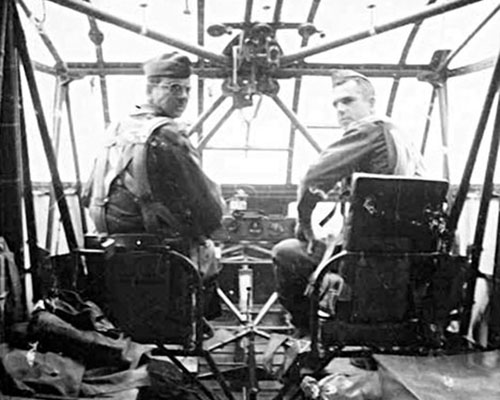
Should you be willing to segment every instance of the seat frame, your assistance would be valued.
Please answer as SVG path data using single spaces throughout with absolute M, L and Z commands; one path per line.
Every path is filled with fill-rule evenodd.
M 299 375 L 305 370 L 308 375 L 318 377 L 324 369 L 334 358 L 343 357 L 368 357 L 377 352 L 385 352 L 391 354 L 412 355 L 426 355 L 434 350 L 422 348 L 419 350 L 413 346 L 407 347 L 397 345 L 383 349 L 372 346 L 350 344 L 346 346 L 342 343 L 323 344 L 321 332 L 322 326 L 320 312 L 321 287 L 326 274 L 332 270 L 348 257 L 357 257 L 384 256 L 397 258 L 406 257 L 411 260 L 422 260 L 441 257 L 449 258 L 454 266 L 454 261 L 459 259 L 463 262 L 465 257 L 451 255 L 444 247 L 439 249 L 430 247 L 422 249 L 400 246 L 394 246 L 385 252 L 383 248 L 370 245 L 367 249 L 362 247 L 365 242 L 360 242 L 351 225 L 350 237 L 345 239 L 355 239 L 355 243 L 344 244 L 343 250 L 331 256 L 325 256 L 310 277 L 309 282 L 312 288 L 309 292 L 310 300 L 310 318 L 311 350 L 306 356 L 296 362 Z M 439 202 L 439 196 L 446 203 L 447 181 L 432 181 L 419 178 L 412 178 L 396 176 L 356 173 L 352 178 L 354 190 L 357 179 L 375 179 L 386 185 L 388 181 L 393 179 L 397 182 L 419 182 L 436 183 L 436 206 Z M 294 399 L 298 397 L 301 391 L 299 385 L 301 377 L 296 378 L 297 382 L 291 382 L 282 389 L 275 399 Z M 458 352 L 470 351 L 470 347 L 459 347 Z M 469 272 L 468 265 L 463 273 L 465 278 Z M 358 198 L 358 208 L 365 206 Z M 429 210 L 441 213 L 437 208 Z M 441 217 L 446 218 L 443 211 Z M 360 234 L 366 234 L 362 229 Z M 326 253 L 331 254 L 331 248 Z
M 234 397 L 223 375 L 217 366 L 209 351 L 203 348 L 203 298 L 202 294 L 203 288 L 203 282 L 198 268 L 189 257 L 174 249 L 168 243 L 156 244 L 151 245 L 140 240 L 141 235 L 131 234 L 122 236 L 128 236 L 132 240 L 137 239 L 134 244 L 136 250 L 148 252 L 173 255 L 184 262 L 180 263 L 192 279 L 193 284 L 188 284 L 188 295 L 191 300 L 191 322 L 189 338 L 183 343 L 160 340 L 155 341 L 156 349 L 152 350 L 154 355 L 160 355 L 168 357 L 173 363 L 191 382 L 195 384 L 211 399 L 215 400 L 219 398 L 213 394 L 193 372 L 189 371 L 179 359 L 181 357 L 200 357 L 204 359 L 227 399 L 234 400 Z M 79 249 L 79 254 L 92 261 L 98 260 L 103 261 L 113 256 L 117 250 L 109 240 L 112 236 L 108 237 L 91 238 L 85 242 L 92 243 L 91 248 Z M 105 248 L 99 248 L 99 244 L 105 245 Z

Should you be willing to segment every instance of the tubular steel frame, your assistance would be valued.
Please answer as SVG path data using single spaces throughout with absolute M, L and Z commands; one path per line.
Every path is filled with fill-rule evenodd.
M 318 152 L 320 147 L 315 145 L 311 134 L 293 118 L 297 111 L 301 84 L 300 77 L 304 75 L 328 75 L 331 68 L 345 68 L 356 69 L 370 76 L 382 76 L 393 77 L 394 81 L 387 110 L 391 112 L 401 77 L 416 77 L 423 72 L 430 72 L 429 65 L 410 66 L 404 63 L 414 38 L 421 24 L 426 19 L 479 1 L 481 0 L 456 0 L 446 4 L 432 5 L 433 0 L 429 0 L 429 6 L 423 10 L 385 24 L 375 26 L 370 29 L 314 47 L 305 49 L 293 54 L 285 55 L 280 58 L 280 68 L 272 76 L 278 78 L 296 77 L 291 113 L 286 111 L 281 100 L 272 97 L 291 121 L 287 167 L 287 183 L 291 183 L 291 173 L 294 153 L 295 129 L 299 130 Z M 205 1 L 199 0 L 197 14 L 199 19 L 198 28 L 198 45 L 193 45 L 156 31 L 147 30 L 141 25 L 115 16 L 81 0 L 49 0 L 55 3 L 87 15 L 94 27 L 96 19 L 104 21 L 199 56 L 194 71 L 199 76 L 198 91 L 198 109 L 201 116 L 194 126 L 198 131 L 199 141 L 208 136 L 202 134 L 203 123 L 212 113 L 202 113 L 204 85 L 201 78 L 226 77 L 230 68 L 230 61 L 228 57 L 216 54 L 203 48 L 204 11 Z M 380 64 L 371 66 L 331 64 L 305 64 L 303 58 L 329 50 L 384 32 L 406 25 L 411 23 L 415 24 L 408 38 L 398 64 L 392 66 Z M 140 74 L 140 65 L 136 63 L 103 63 L 100 43 L 95 43 L 98 57 L 97 64 L 87 63 L 68 63 L 69 71 L 77 76 L 95 74 L 101 76 L 101 89 L 105 91 L 105 83 L 102 78 L 103 70 L 108 74 L 112 73 L 123 74 Z M 461 50 L 466 44 L 487 22 L 497 12 L 496 8 L 454 52 L 453 56 Z M 252 0 L 246 0 L 243 27 L 250 24 L 253 4 Z M 273 23 L 280 24 L 283 1 L 277 0 L 273 17 Z M 319 6 L 321 0 L 312 0 L 307 22 L 312 22 Z M 489 67 L 487 60 L 476 68 Z M 303 37 L 301 47 L 307 46 L 307 38 Z M 449 64 L 442 62 L 440 73 Z M 106 100 L 103 105 L 106 120 Z M 40 70 L 48 70 L 39 65 Z M 196 130 L 191 129 L 191 134 Z M 442 115 L 447 113 L 443 110 Z
M 436 66 L 423 64 L 413 65 L 406 63 L 407 54 L 421 24 L 428 18 L 481 1 L 477 0 L 455 0 L 444 4 L 430 5 L 421 11 L 314 47 L 307 47 L 306 37 L 301 44 L 302 50 L 280 57 L 280 68 L 271 75 L 277 79 L 296 78 L 291 111 L 276 94 L 270 96 L 291 121 L 288 152 L 287 185 L 291 180 L 291 170 L 294 152 L 295 130 L 299 130 L 318 152 L 320 147 L 296 116 L 298 109 L 302 75 L 327 76 L 332 68 L 343 68 L 356 69 L 371 77 L 390 77 L 394 79 L 387 111 L 392 111 L 400 79 L 404 77 L 419 77 L 426 73 L 435 73 L 443 86 L 434 87 L 429 106 L 428 117 L 432 114 L 436 96 L 439 100 L 443 146 L 447 144 L 447 105 L 446 82 L 448 78 L 488 68 L 494 65 L 493 74 L 458 191 L 450 212 L 450 229 L 455 232 L 470 184 L 470 180 L 486 125 L 494 100 L 498 95 L 500 76 L 500 59 L 488 58 L 479 62 L 448 70 L 450 62 L 500 9 L 496 7 L 451 54 Z M 204 78 L 220 78 L 228 76 L 231 66 L 230 58 L 204 49 L 204 18 L 205 0 L 198 0 L 198 44 L 194 45 L 153 30 L 145 30 L 142 25 L 118 17 L 80 0 L 49 0 L 54 3 L 87 15 L 95 36 L 99 36 L 96 20 L 106 22 L 198 56 L 194 71 L 199 77 L 199 118 L 192 127 L 190 133 L 198 132 L 201 151 L 236 108 L 231 107 L 211 131 L 203 135 L 203 124 L 222 103 L 227 95 L 219 97 L 206 112 L 202 112 L 204 105 Z M 415 24 L 409 35 L 398 64 L 352 64 L 304 63 L 305 58 L 355 42 L 411 23 Z M 37 120 L 52 178 L 53 189 L 70 251 L 75 252 L 78 246 L 62 184 L 58 173 L 56 155 L 48 130 L 36 84 L 34 72 L 20 21 L 16 13 L 14 20 L 16 33 L 16 44 L 29 86 L 36 112 Z M 54 59 L 55 67 L 34 63 L 36 70 L 62 77 L 68 86 L 71 79 L 87 75 L 98 75 L 100 79 L 105 123 L 109 122 L 109 106 L 107 100 L 106 76 L 110 74 L 140 74 L 139 63 L 105 63 L 99 41 L 95 41 L 97 62 L 93 63 L 64 63 L 46 32 L 39 28 L 40 36 Z M 475 283 L 478 272 L 486 219 L 493 188 L 493 178 L 500 139 L 500 110 L 497 110 L 476 228 L 471 263 L 473 273 L 468 284 L 467 299 L 469 306 L 462 321 L 462 330 L 469 324 Z M 280 23 L 283 0 L 276 0 L 273 20 L 276 24 Z M 250 24 L 253 4 L 253 0 L 247 0 L 245 9 L 244 24 Z M 320 0 L 312 0 L 307 22 L 312 22 L 319 6 Z M 424 151 L 429 125 L 427 121 L 421 146 Z M 18 0 L 19 5 L 30 18 L 30 13 L 22 0 Z M 0 43 L 4 40 L 5 24 L 1 24 Z M 445 154 L 444 161 L 444 173 L 449 169 Z M 69 108 L 69 97 L 65 91 L 64 98 Z M 495 285 L 494 296 L 498 296 L 499 285 Z M 2 21 L 7 18 L 3 7 Z M 3 80 L 3 67 L 1 69 L 0 84 Z M 71 114 L 68 107 L 68 117 L 72 125 Z M 0 58 L 1 65 L 4 59 L 2 51 Z M 29 178 L 29 173 L 24 170 L 24 176 Z M 500 274 L 495 267 L 495 277 Z
M 471 254 L 471 262 L 469 278 L 467 284 L 464 314 L 463 312 L 460 328 L 462 334 L 466 335 L 471 319 L 472 308 L 474 304 L 474 297 L 476 282 L 480 272 L 480 258 L 482 253 L 484 237 L 486 229 L 486 224 L 490 203 L 493 196 L 493 180 L 497 162 L 500 139 L 500 99 L 497 99 L 497 107 L 492 135 L 489 150 L 487 164 L 483 182 L 475 233 Z M 488 102 L 491 92 L 492 98 L 499 97 L 500 87 L 500 79 L 497 72 L 500 68 L 500 53 L 492 79 L 486 102 Z M 488 107 L 484 107 L 482 116 L 486 124 L 488 115 L 492 113 L 493 100 Z M 470 171 L 474 166 L 476 156 L 472 156 L 473 148 L 467 163 L 471 162 Z M 469 165 L 467 165 L 463 176 L 467 175 Z M 461 213 L 451 215 L 458 218 Z M 469 183 L 465 183 L 462 181 L 467 188 Z M 457 207 L 451 210 L 457 212 Z M 492 296 L 499 296 L 494 292 Z M 481 133 L 479 141 L 483 138 Z M 481 119 L 479 125 L 484 121 Z M 500 240 L 497 235 L 497 242 Z M 460 189 L 465 191 L 465 187 Z M 452 221 L 456 226 L 456 221 Z

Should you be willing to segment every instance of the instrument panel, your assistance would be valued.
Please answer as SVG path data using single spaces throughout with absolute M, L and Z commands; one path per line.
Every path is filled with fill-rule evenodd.
M 226 242 L 253 241 L 260 241 L 277 242 L 284 239 L 294 237 L 294 231 L 296 222 L 295 218 L 291 218 L 278 215 L 272 215 L 268 216 L 260 212 L 244 210 L 246 211 L 236 211 L 231 215 L 224 216 L 222 222 L 222 227 L 213 233 L 212 237 L 215 241 Z

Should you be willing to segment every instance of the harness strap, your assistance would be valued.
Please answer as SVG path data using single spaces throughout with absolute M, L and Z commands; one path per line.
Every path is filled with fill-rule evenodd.
M 159 220 L 163 220 L 178 231 L 180 223 L 165 205 L 154 200 L 148 178 L 146 161 L 147 155 L 146 143 L 150 135 L 158 128 L 171 122 L 171 118 L 163 117 L 154 117 L 147 121 L 136 134 L 134 138 L 121 138 L 118 134 L 119 124 L 115 123 L 107 129 L 113 136 L 96 160 L 92 176 L 92 190 L 89 208 L 89 212 L 99 232 L 108 232 L 105 215 L 105 209 L 111 185 L 115 178 L 122 174 L 125 187 L 129 190 L 140 208 L 146 230 L 153 233 L 159 226 Z
M 131 193 L 134 197 L 140 208 L 145 228 L 147 232 L 157 232 L 160 228 L 160 221 L 166 222 L 168 226 L 172 227 L 178 232 L 182 225 L 169 209 L 163 203 L 156 200 L 152 192 L 147 172 L 147 152 L 146 143 L 141 143 L 134 146 L 130 168 L 125 168 L 123 176 L 125 186 Z M 158 128 L 172 122 L 169 118 L 162 117 L 153 119 L 154 122 L 149 126 L 147 138 Z
M 141 200 L 147 200 L 153 197 L 147 173 L 147 156 L 146 141 L 140 143 L 136 143 L 131 150 L 127 164 L 123 169 L 125 186 L 129 189 L 134 196 Z M 162 117 L 150 119 L 149 125 L 145 127 L 144 131 L 147 131 L 147 138 L 158 128 L 169 123 L 170 119 Z M 126 168 L 131 161 L 131 168 Z
M 110 159 L 111 145 L 108 144 L 97 157 L 94 166 L 90 180 L 89 193 L 90 198 L 89 203 L 89 213 L 93 221 L 98 232 L 107 232 L 107 227 L 105 217 L 105 206 L 107 199 L 109 185 L 106 178 L 111 174 Z M 116 130 L 117 124 L 110 126 L 109 130 Z

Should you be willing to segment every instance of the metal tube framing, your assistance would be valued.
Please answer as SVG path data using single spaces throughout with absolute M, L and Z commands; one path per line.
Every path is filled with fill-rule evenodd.
M 293 111 L 288 108 L 276 94 L 270 95 L 270 96 L 275 102 L 278 106 L 292 122 L 296 127 L 298 129 L 299 129 L 306 139 L 312 146 L 317 152 L 321 152 L 321 148 L 308 131 L 306 127 L 302 124 Z
M 360 72 L 369 77 L 407 77 L 414 78 L 422 73 L 429 72 L 433 72 L 428 64 L 408 64 L 404 65 L 392 64 L 371 64 L 367 63 L 361 64 L 327 63 L 300 63 L 300 66 L 291 66 L 284 68 L 272 73 L 272 78 L 283 79 L 293 78 L 300 75 L 323 76 L 329 76 L 331 73 L 331 69 L 353 69 Z M 142 75 L 142 64 L 135 62 L 105 62 L 103 65 L 107 75 Z M 98 75 L 100 70 L 99 65 L 94 62 L 68 62 L 67 65 L 69 73 L 71 77 L 80 77 L 88 75 Z M 227 78 L 227 70 L 221 67 L 203 66 L 199 63 L 193 66 L 193 73 L 204 78 Z M 51 67 L 35 62 L 34 64 L 37 70 L 47 73 L 56 75 L 56 71 Z M 481 69 L 488 68 L 493 64 L 491 59 L 486 59 L 486 63 Z
M 199 46 L 204 46 L 205 22 L 205 0 L 198 0 L 197 5 L 197 16 L 198 20 L 197 33 L 197 41 Z M 204 108 L 204 104 L 205 86 L 204 81 L 198 74 L 197 81 L 198 105 L 198 115 L 202 115 Z M 203 133 L 202 126 L 200 126 L 198 133 L 198 141 L 200 141 Z M 198 64 L 202 69 L 204 65 L 203 59 L 199 57 Z
M 312 3 L 308 14 L 307 21 L 308 23 L 312 23 L 314 20 L 317 13 L 318 8 L 321 1 L 322 0 L 312 0 Z M 303 38 L 302 47 L 303 47 L 307 45 L 307 37 L 305 37 Z
M 2 99 L 3 77 L 4 68 L 5 48 L 5 44 L 7 28 L 7 22 L 8 8 L 10 3 L 7 1 L 3 1 L 1 5 L 0 16 L 0 99 Z
M 439 73 L 446 69 L 447 67 L 454 58 L 469 42 L 487 23 L 500 9 L 500 4 L 494 8 L 494 9 L 471 33 L 448 57 L 439 65 L 437 69 L 437 73 Z
M 450 180 L 449 161 L 448 132 L 448 103 L 447 88 L 446 81 L 438 84 L 437 89 L 437 95 L 439 103 L 441 128 L 442 149 L 443 167 L 443 179 Z
M 289 140 L 288 147 L 289 151 L 287 159 L 286 182 L 287 184 L 291 183 L 292 178 L 293 166 L 294 155 L 296 127 L 293 123 L 291 123 L 289 135 Z M 295 114 L 298 112 L 298 108 L 300 96 L 302 77 L 296 77 L 294 84 L 294 93 L 292 103 L 292 110 Z
M 64 102 L 63 89 L 64 85 L 59 78 L 56 81 L 56 86 L 53 110 L 53 123 L 52 144 L 56 161 L 57 162 L 59 155 L 62 112 L 63 102 Z M 48 212 L 47 219 L 46 240 L 45 245 L 46 249 L 51 250 L 52 242 L 54 223 L 54 208 L 56 200 L 54 191 L 51 189 L 49 196 Z
M 447 77 L 449 78 L 463 75 L 479 71 L 493 67 L 495 63 L 495 56 L 489 57 L 482 60 L 478 62 L 476 62 L 453 69 L 447 70 Z
M 273 23 L 277 23 L 280 22 L 283 3 L 284 0 L 276 0 L 276 3 L 273 15 Z
M 404 65 L 408 56 L 409 52 L 417 34 L 419 31 L 423 21 L 417 21 L 414 25 L 407 39 L 404 47 L 402 51 L 401 56 L 399 61 L 399 65 Z M 393 109 L 401 78 L 402 77 L 395 77 L 392 85 L 387 107 L 386 111 L 386 115 L 391 116 Z M 427 4 L 428 6 L 436 2 L 436 0 L 429 0 Z
M 479 269 L 480 256 L 482 252 L 489 207 L 493 192 L 493 180 L 497 162 L 500 139 L 500 102 L 498 100 L 495 120 L 493 130 L 486 169 L 482 190 L 474 239 L 471 257 L 471 265 L 466 288 L 464 310 L 462 317 L 460 328 L 461 333 L 465 335 L 468 331 L 471 318 L 472 308 L 474 301 L 475 286 Z M 497 96 L 499 92 L 497 85 Z
M 219 121 L 213 128 L 213 129 L 202 138 L 198 145 L 198 150 L 201 151 L 203 150 L 210 139 L 216 134 L 219 129 L 227 120 L 232 114 L 236 108 L 233 106 L 229 108 Z
M 142 25 L 124 19 L 79 0 L 48 0 L 59 5 L 82 13 L 88 15 L 105 22 L 118 26 L 122 28 L 177 48 L 199 56 L 200 57 L 210 60 L 219 65 L 229 65 L 229 60 L 227 57 L 208 51 L 202 47 L 190 44 L 186 42 L 176 39 L 157 31 L 147 29 L 146 31 Z
M 421 147 L 420 151 L 423 156 L 425 153 L 427 143 L 431 120 L 435 102 L 436 94 L 437 93 L 436 88 L 433 84 L 432 87 L 432 91 L 426 118 L 426 122 L 423 133 Z
M 64 69 L 64 62 L 58 51 L 50 38 L 45 31 L 42 24 L 37 21 L 33 16 L 33 14 L 22 0 L 17 0 L 17 1 L 30 21 L 31 21 L 36 28 L 38 32 L 40 37 L 50 53 L 58 67 Z
M 406 41 L 404 48 L 403 48 L 399 62 L 399 65 L 404 65 L 408 56 L 409 52 L 422 23 L 422 21 L 418 21 L 420 22 L 415 23 Z M 386 115 L 391 116 L 392 114 L 394 104 L 398 90 L 401 77 L 395 77 L 392 85 L 387 107 L 386 111 Z
M 366 30 L 314 47 L 307 49 L 285 56 L 281 57 L 280 62 L 280 66 L 285 66 L 301 60 L 307 57 L 351 43 L 381 33 L 418 21 L 444 13 L 482 0 L 455 0 L 444 4 L 440 4 L 433 6 L 427 7 L 423 10 L 385 24 L 378 25 Z
M 6 24 L 6 34 L 4 46 L 5 54 L 4 68 L 5 76 L 3 80 L 3 96 L 0 100 L 0 106 L 2 110 L 2 115 L 0 121 L 0 147 L 1 151 L 0 162 L 0 236 L 4 237 L 6 242 L 14 254 L 17 277 L 11 275 L 10 283 L 7 287 L 14 301 L 11 310 L 11 322 L 19 322 L 24 321 L 26 305 L 21 281 L 24 277 L 22 273 L 25 265 L 23 220 L 22 216 L 23 198 L 22 178 L 23 174 L 23 166 L 20 112 L 21 107 L 20 90 L 19 57 L 15 47 L 16 35 L 14 21 L 15 4 L 13 0 L 8 0 Z M 6 289 L 4 280 L 1 285 L 2 291 Z M 5 292 L 1 295 L 4 299 Z
M 500 52 L 499 54 L 493 72 L 489 87 L 485 99 L 482 110 L 466 163 L 460 184 L 453 204 L 451 209 L 448 223 L 448 227 L 451 232 L 454 232 L 457 226 L 459 218 L 463 208 L 470 184 L 470 180 L 475 164 L 490 112 L 494 99 L 500 84 Z
M 292 179 L 293 165 L 295 144 L 295 126 L 291 124 L 289 136 L 289 143 L 288 145 L 289 151 L 287 159 L 286 182 L 288 184 L 290 184 Z M 294 91 L 292 103 L 292 110 L 296 115 L 298 112 L 301 88 L 302 84 L 302 77 L 298 76 L 295 80 L 294 87 Z M 307 19 L 307 23 L 312 23 L 315 17 L 321 0 L 313 0 L 311 5 Z M 309 40 L 309 36 L 303 36 L 301 43 L 301 47 L 307 46 Z
M 368 63 L 358 64 L 324 63 L 298 63 L 300 64 L 282 68 L 273 74 L 273 78 L 291 78 L 300 75 L 323 76 L 329 76 L 331 73 L 331 69 L 353 69 L 369 77 L 386 77 L 390 78 L 399 77 L 409 77 L 414 78 L 424 72 L 433 72 L 428 64 L 409 64 L 405 65 L 393 64 L 372 64 Z
M 19 62 L 15 47 L 15 33 L 12 18 L 12 10 L 15 4 L 11 1 L 7 1 L 6 33 L 4 46 L 5 54 L 3 87 L 4 91 L 3 96 L 0 100 L 0 106 L 2 110 L 2 118 L 0 122 L 0 147 L 1 151 L 0 170 L 0 236 L 5 237 L 6 241 L 16 254 L 17 266 L 21 268 L 23 240 L 21 212 L 22 196 L 21 189 L 22 165 L 19 110 L 20 106 L 19 89 L 19 73 L 18 66 Z
M 33 303 L 41 299 L 42 293 L 41 285 L 38 278 L 41 266 L 40 253 L 38 246 L 38 241 L 35 209 L 33 197 L 33 190 L 30 169 L 28 143 L 25 123 L 24 108 L 20 107 L 20 128 L 22 163 L 23 185 L 23 194 L 26 223 L 27 242 L 29 251 L 29 257 L 30 263 L 29 270 L 25 273 L 31 273 L 32 279 L 33 299 Z M 21 85 L 19 82 L 19 88 L 20 104 L 24 104 Z
M 204 46 L 205 23 L 205 0 L 198 0 L 197 5 L 197 14 L 198 22 L 197 33 L 197 37 L 198 45 L 200 46 Z
M 489 305 L 490 309 L 488 325 L 488 334 L 489 338 L 488 342 L 492 347 L 497 348 L 500 343 L 500 206 L 498 209 L 497 224 L 496 239 L 493 274 L 493 281 L 491 293 L 489 300 Z
M 190 136 L 195 132 L 201 131 L 202 126 L 206 119 L 223 103 L 227 96 L 223 94 L 218 98 L 216 99 L 209 109 L 206 110 L 203 114 L 199 116 L 198 120 L 191 126 L 187 134 Z
M 15 19 L 16 43 L 23 66 L 35 111 L 36 118 L 39 126 L 40 132 L 52 179 L 52 183 L 58 206 L 69 249 L 72 253 L 77 250 L 78 244 L 72 223 L 68 205 L 65 196 L 63 187 L 57 167 L 57 164 L 49 134 L 40 96 L 36 82 L 34 71 L 32 67 L 23 30 L 17 14 L 15 12 Z
M 197 81 L 198 103 L 198 115 L 200 115 L 203 113 L 204 105 L 204 98 L 205 88 L 204 81 L 202 78 L 198 77 Z M 197 127 L 198 135 L 198 141 L 200 141 L 202 137 L 203 133 L 203 128 L 202 124 Z
M 109 103 L 107 85 L 106 75 L 104 67 L 104 59 L 102 45 L 102 41 L 105 39 L 97 24 L 94 17 L 88 17 L 90 28 L 89 36 L 94 45 L 96 53 L 96 59 L 100 70 L 98 75 L 100 84 L 103 113 L 104 122 L 106 127 L 108 126 L 110 122 Z
M 246 0 L 245 10 L 244 19 L 245 24 L 247 24 L 251 22 L 251 18 L 253 5 L 253 0 Z
M 32 63 L 36 71 L 45 73 L 51 75 L 55 75 L 57 74 L 56 69 L 55 67 L 45 65 L 45 64 L 38 62 L 33 60 Z
M 81 197 L 82 191 L 82 184 L 80 170 L 80 166 L 77 147 L 74 127 L 72 115 L 70 98 L 69 91 L 69 85 L 65 85 L 64 89 L 64 100 L 66 107 L 66 111 L 67 115 L 68 123 L 69 134 L 74 165 L 75 175 L 75 186 L 79 209 L 82 228 L 82 230 L 85 234 L 87 231 L 87 223 L 84 209 Z
M 99 76 L 100 85 L 102 102 L 103 112 L 103 116 L 106 128 L 108 126 L 111 120 L 109 109 L 109 100 L 108 95 L 106 75 L 102 72 Z M 96 48 L 97 57 L 101 59 L 100 64 L 102 64 L 102 48 Z

